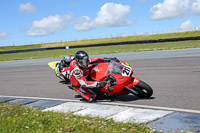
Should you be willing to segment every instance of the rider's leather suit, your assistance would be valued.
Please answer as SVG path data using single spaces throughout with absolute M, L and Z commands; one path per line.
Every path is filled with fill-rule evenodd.
M 102 57 L 98 58 L 90 58 L 89 61 L 90 62 L 88 68 L 80 68 L 77 63 L 76 60 L 73 60 L 70 64 L 70 81 L 72 85 L 72 88 L 84 98 L 89 101 L 92 102 L 95 98 L 97 96 L 90 91 L 86 88 L 92 88 L 96 89 L 100 87 L 98 85 L 98 81 L 90 81 L 86 80 L 86 77 L 89 76 L 90 72 L 94 65 L 95 64 L 107 62 L 110 62 L 111 58 L 105 58 Z

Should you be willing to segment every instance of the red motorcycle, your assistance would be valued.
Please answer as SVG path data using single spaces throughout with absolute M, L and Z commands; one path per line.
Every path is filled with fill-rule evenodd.
M 91 79 L 97 81 L 106 81 L 107 83 L 107 85 L 103 88 L 101 88 L 100 92 L 97 92 L 97 89 L 93 89 L 92 91 L 94 91 L 97 95 L 99 94 L 117 96 L 131 93 L 139 97 L 144 98 L 148 98 L 152 96 L 153 92 L 152 88 L 146 83 L 145 82 L 140 80 L 137 78 L 133 77 L 133 71 L 131 65 L 126 62 L 119 63 L 114 61 L 112 61 L 108 64 L 99 64 L 93 68 L 92 68 L 90 76 Z
M 137 78 L 133 77 L 133 71 L 131 65 L 126 62 L 119 63 L 114 61 L 112 61 L 108 64 L 104 64 L 106 63 L 95 65 L 90 65 L 89 70 L 90 68 L 91 72 L 89 79 L 91 80 L 100 81 L 105 81 L 108 83 L 107 84 L 104 88 L 98 89 L 89 89 L 91 92 L 98 96 L 98 95 L 102 95 L 115 96 L 123 95 L 131 93 L 139 97 L 144 98 L 148 98 L 152 96 L 153 92 L 152 88 L 146 83 L 145 82 L 140 80 Z M 63 75 L 64 79 L 64 80 L 68 85 L 69 88 L 71 88 L 70 86 L 70 82 L 69 78 L 70 72 L 69 68 L 64 68 L 61 73 Z M 55 69 L 55 67 L 58 62 L 59 61 L 54 61 L 47 64 L 53 69 Z

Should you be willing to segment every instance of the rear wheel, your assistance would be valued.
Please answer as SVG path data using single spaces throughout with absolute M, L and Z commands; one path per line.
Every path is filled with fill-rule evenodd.
M 140 82 L 132 88 L 133 90 L 137 92 L 137 94 L 134 94 L 137 96 L 143 98 L 148 98 L 152 96 L 153 92 L 152 88 L 146 83 L 145 82 L 140 80 Z

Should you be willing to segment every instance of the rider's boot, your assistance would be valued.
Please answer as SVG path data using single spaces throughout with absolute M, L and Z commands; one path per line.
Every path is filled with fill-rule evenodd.
M 90 102 L 94 102 L 95 100 L 95 95 L 85 88 L 83 87 L 78 88 L 80 89 L 73 88 L 76 92 L 80 94 L 82 97 Z

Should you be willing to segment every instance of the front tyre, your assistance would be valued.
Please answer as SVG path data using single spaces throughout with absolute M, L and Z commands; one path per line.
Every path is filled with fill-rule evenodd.
M 145 82 L 140 80 L 140 82 L 132 88 L 133 90 L 137 92 L 137 94 L 134 94 L 137 96 L 143 98 L 147 98 L 151 97 L 153 93 L 153 89 L 146 83 Z

